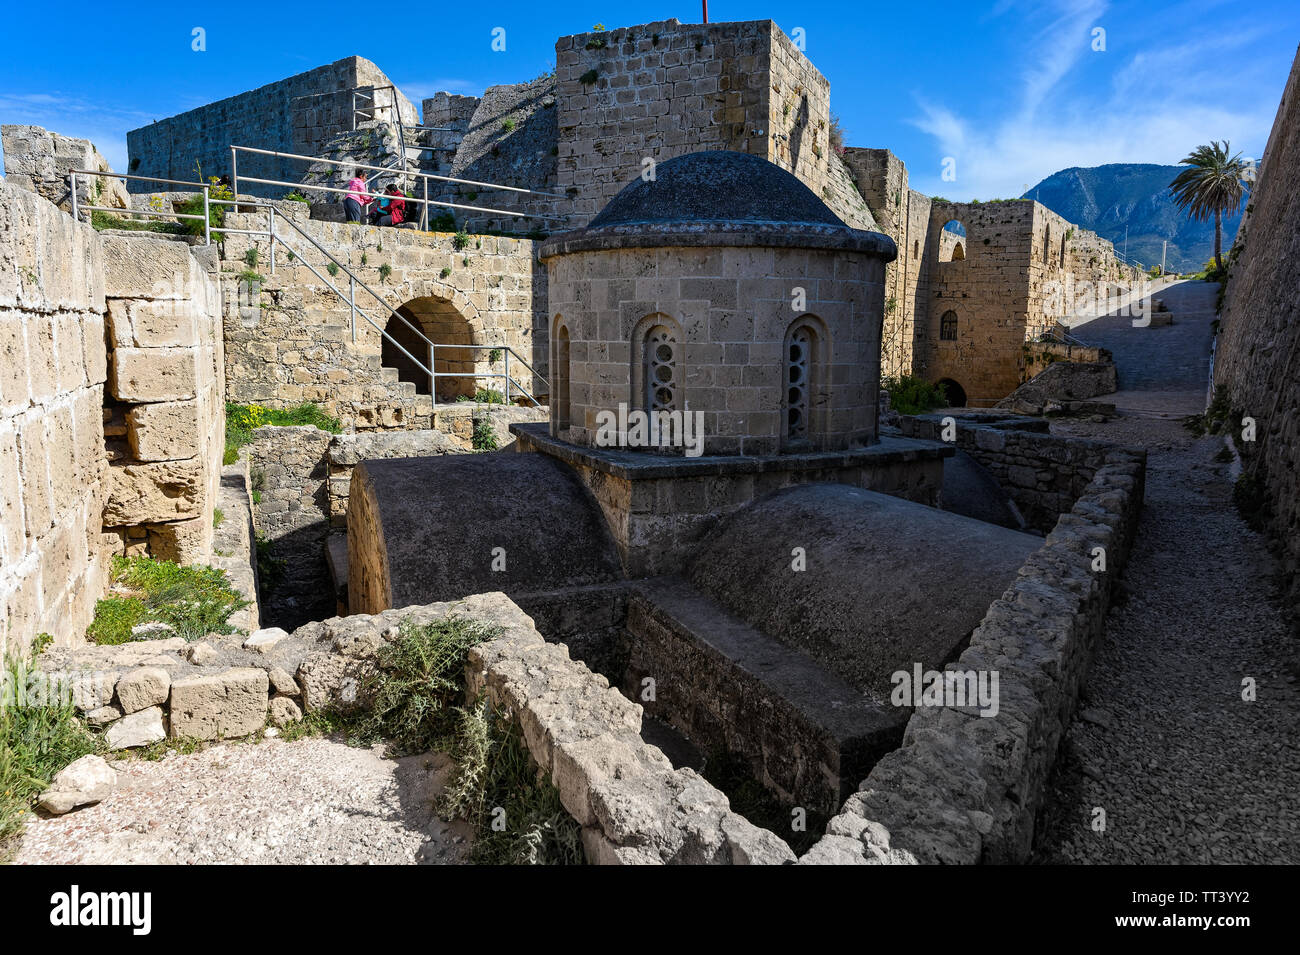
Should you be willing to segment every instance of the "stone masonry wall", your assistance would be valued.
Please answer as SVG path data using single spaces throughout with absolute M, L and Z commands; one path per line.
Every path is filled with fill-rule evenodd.
M 259 241 L 261 287 L 240 284 L 238 295 L 227 295 L 225 314 L 226 375 L 230 400 L 282 408 L 312 400 L 341 419 L 346 430 L 430 428 L 434 405 L 427 392 L 427 376 L 401 382 L 398 367 L 407 362 L 396 352 L 394 365 L 385 367 L 382 333 L 358 315 L 354 340 L 350 308 L 298 259 L 289 262 L 282 246 L 277 249 L 277 272 L 270 275 L 267 243 Z M 513 361 L 510 375 L 538 398 L 547 394 L 545 350 L 537 348 L 536 328 L 544 328 L 544 314 L 534 314 L 545 301 L 545 269 L 536 267 L 533 241 L 493 236 L 474 236 L 464 249 L 456 249 L 453 235 L 305 220 L 300 225 L 382 297 L 388 308 L 401 308 L 437 344 L 510 345 L 538 371 L 537 378 Z M 437 371 L 466 371 L 456 383 L 503 389 L 503 379 L 476 376 L 504 370 L 504 355 L 493 368 L 489 349 L 448 348 L 437 352 Z M 329 277 L 323 256 L 282 222 L 277 230 L 301 256 L 345 294 L 349 292 L 347 274 Z M 398 334 L 410 334 L 382 305 L 358 286 L 356 302 L 376 323 L 390 322 Z M 242 254 L 252 244 L 232 236 L 225 243 L 226 268 L 243 270 Z M 245 228 L 265 228 L 265 216 L 231 216 Z
M 79 224 L 34 193 L 0 181 L 0 648 L 23 651 L 37 634 L 49 633 L 61 644 L 81 639 L 104 587 L 106 566 L 100 531 L 105 489 L 102 418 L 103 390 L 107 373 L 104 340 L 104 290 L 102 248 L 90 226 Z
M 948 669 L 999 674 L 999 710 L 995 716 L 981 716 L 977 707 L 916 707 L 907 725 L 902 746 L 881 759 L 827 827 L 825 836 L 799 860 L 801 864 L 1020 863 L 1028 859 L 1043 789 L 1105 625 L 1110 600 L 1133 541 L 1141 508 L 1146 465 L 1130 452 L 1119 450 L 1108 456 L 1083 493 L 1021 569 L 1007 592 L 991 606 L 965 651 Z M 1106 570 L 1093 570 L 1098 546 L 1106 552 Z
M 213 524 L 224 444 L 225 391 L 220 288 L 216 273 L 216 247 L 197 247 L 144 234 L 103 236 L 110 374 L 103 409 L 105 446 L 110 465 L 103 526 L 115 551 L 129 555 L 144 554 L 181 563 L 205 562 L 212 556 Z
M 1258 179 L 1234 247 L 1239 250 L 1225 292 L 1214 370 L 1215 394 L 1224 393 L 1232 409 L 1257 421 L 1257 442 L 1241 442 L 1247 475 L 1260 483 L 1270 509 L 1266 527 L 1280 545 L 1283 575 L 1290 582 L 1291 606 L 1300 604 L 1300 454 L 1300 260 L 1300 87 L 1300 56 L 1290 74 L 1260 168 Z
M 596 864 L 786 864 L 795 861 L 792 851 L 776 836 L 731 811 L 727 797 L 690 769 L 674 769 L 667 756 L 641 738 L 642 707 L 627 700 L 604 678 L 570 657 L 566 645 L 547 643 L 528 617 L 503 593 L 483 593 L 458 600 L 327 620 L 298 630 L 280 644 L 305 647 L 297 675 L 306 712 L 345 701 L 346 687 L 364 684 L 366 673 L 374 673 L 374 653 L 397 635 L 402 620 L 420 626 L 455 616 L 495 628 L 495 637 L 470 649 L 466 672 L 466 697 L 470 702 L 482 695 L 517 724 L 532 760 L 557 789 L 561 803 L 580 826 L 587 861 Z M 364 707 L 368 701 L 353 694 L 352 706 Z
M 269 544 L 269 555 L 280 569 L 261 576 L 261 619 L 265 626 L 289 629 L 332 615 L 336 604 L 325 555 L 325 541 L 329 529 L 328 468 L 326 453 L 333 435 L 310 426 L 294 427 L 267 426 L 255 430 L 253 440 L 246 448 L 256 534 Z
M 1024 419 L 1010 417 L 970 420 L 958 419 L 955 446 L 975 458 L 995 477 L 1016 503 L 1030 527 L 1046 532 L 1055 526 L 1060 515 L 1069 511 L 1089 486 L 1101 468 L 1125 454 L 1145 466 L 1146 452 L 1136 449 L 1122 449 L 1107 442 L 1059 436 L 1026 429 Z M 941 441 L 944 428 L 942 415 L 900 416 L 897 424 L 905 436 Z
M 384 86 L 391 82 L 371 61 L 352 56 L 127 132 L 130 174 L 186 181 L 198 181 L 200 166 L 203 178 L 230 174 L 230 146 L 238 145 L 311 155 L 310 150 L 336 133 L 351 127 L 350 98 L 337 92 L 359 87 Z M 244 153 L 238 157 L 239 174 L 273 180 L 297 182 L 307 168 L 302 162 Z M 277 198 L 289 190 L 285 187 L 240 183 L 240 193 Z M 152 192 L 157 188 L 146 182 L 137 182 L 130 185 L 131 192 Z M 416 109 L 399 94 L 405 114 L 413 119 Z M 321 93 L 329 95 L 307 101 L 298 98 Z

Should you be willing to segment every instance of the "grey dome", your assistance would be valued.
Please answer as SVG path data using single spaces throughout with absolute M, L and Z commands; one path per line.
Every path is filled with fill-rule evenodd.
M 680 222 L 734 222 L 800 224 L 849 228 L 809 188 L 794 175 L 760 156 L 733 151 L 699 151 L 657 163 L 654 179 L 647 181 L 639 177 L 620 191 L 591 222 L 589 228 L 596 229 L 607 226 Z
M 542 260 L 564 253 L 655 247 L 757 246 L 859 251 L 893 260 L 898 253 L 894 241 L 884 234 L 851 229 L 797 177 L 763 157 L 734 151 L 714 150 L 691 153 L 658 162 L 652 181 L 637 177 L 608 202 L 586 228 L 553 237 L 543 243 L 538 252 Z

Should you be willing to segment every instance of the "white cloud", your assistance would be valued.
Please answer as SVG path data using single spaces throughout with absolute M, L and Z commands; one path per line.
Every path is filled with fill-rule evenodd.
M 1263 35 L 1261 30 L 1217 31 L 1210 39 L 1178 40 L 1151 26 L 1149 46 L 1119 61 L 1117 53 L 1093 54 L 1089 44 L 1091 27 L 1107 8 L 1098 0 L 1063 0 L 1044 12 L 1048 17 L 1027 45 L 1038 51 L 1021 73 L 1019 89 L 1008 94 L 1005 110 L 991 118 L 965 116 L 946 105 L 917 95 L 919 114 L 908 121 L 934 139 L 939 155 L 956 160 L 956 181 L 943 181 L 938 160 L 929 168 L 911 165 L 911 183 L 920 191 L 958 199 L 1015 197 L 1053 172 L 1066 168 L 1120 162 L 1175 163 L 1201 141 L 1228 138 L 1238 150 L 1266 140 L 1282 88 L 1271 89 L 1267 78 L 1223 69 L 1223 52 L 1246 49 Z M 1116 68 L 1110 83 L 1089 83 L 1079 75 L 1082 57 L 1091 55 L 1116 56 Z
M 126 132 L 150 121 L 153 116 L 138 111 L 107 108 L 80 98 L 56 91 L 48 93 L 18 94 L 0 93 L 0 113 L 7 123 L 40 126 L 62 135 L 90 140 L 102 153 L 115 171 L 125 172 L 127 165 Z

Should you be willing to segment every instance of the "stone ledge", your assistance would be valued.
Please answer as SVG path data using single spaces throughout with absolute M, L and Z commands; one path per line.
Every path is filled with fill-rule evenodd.
M 876 444 L 852 450 L 755 456 L 716 455 L 691 458 L 634 451 L 579 446 L 551 437 L 548 424 L 511 424 L 510 431 L 518 439 L 520 451 L 538 451 L 559 459 L 570 465 L 584 466 L 627 480 L 755 474 L 784 471 L 819 470 L 865 466 L 878 466 L 922 460 L 938 460 L 955 454 L 953 447 L 940 442 L 904 437 L 882 437 Z

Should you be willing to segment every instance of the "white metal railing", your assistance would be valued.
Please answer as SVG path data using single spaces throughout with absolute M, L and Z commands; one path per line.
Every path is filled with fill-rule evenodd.
M 266 232 L 255 230 L 221 229 L 224 233 L 268 238 L 270 248 L 271 274 L 276 274 L 275 246 L 277 242 L 312 272 L 314 276 L 350 307 L 352 339 L 355 344 L 358 316 L 379 332 L 381 336 L 405 355 L 428 378 L 432 402 L 437 403 L 437 378 L 504 379 L 504 401 L 511 404 L 511 387 L 535 406 L 541 405 L 533 394 L 510 374 L 511 356 L 549 390 L 549 382 L 508 344 L 471 344 L 438 345 L 426 336 L 416 324 L 391 306 L 347 265 L 342 262 L 293 220 L 278 214 L 275 206 L 268 201 L 228 200 L 212 200 L 215 205 L 254 206 L 268 211 L 268 228 Z M 436 354 L 438 349 L 501 351 L 504 361 L 503 372 L 440 372 L 436 370 Z M 373 298 L 387 312 L 406 326 L 427 349 L 427 364 L 415 356 L 356 302 L 357 287 Z M 288 243 L 276 230 L 276 222 L 284 222 L 305 239 L 349 278 L 349 288 L 346 294 Z
M 484 189 L 554 198 L 567 198 L 562 195 L 523 188 L 427 173 L 403 173 L 422 180 L 423 198 L 400 196 L 404 201 L 420 205 L 422 209 L 421 227 L 427 230 L 429 208 L 433 206 L 521 218 L 552 219 L 557 217 L 428 199 L 428 185 L 431 180 L 473 186 Z M 231 145 L 231 176 L 234 193 L 239 195 L 239 181 L 342 194 L 349 194 L 347 189 L 279 180 L 271 180 L 238 175 L 238 156 L 240 152 L 313 163 L 322 163 L 351 169 L 395 173 L 392 168 L 243 146 Z M 375 193 L 366 192 L 359 195 L 374 198 L 394 198 Z
M 190 182 L 90 170 L 74 169 L 69 172 L 71 199 L 71 213 L 75 221 L 79 218 L 79 211 L 101 211 L 119 214 L 138 215 L 186 220 L 202 220 L 204 224 L 204 232 L 205 244 L 211 244 L 210 203 L 210 183 Z M 191 187 L 201 190 L 203 198 L 203 214 L 191 213 L 168 212 L 152 209 L 127 209 L 79 204 L 77 192 L 77 176 L 91 176 L 136 181 L 144 181 Z

